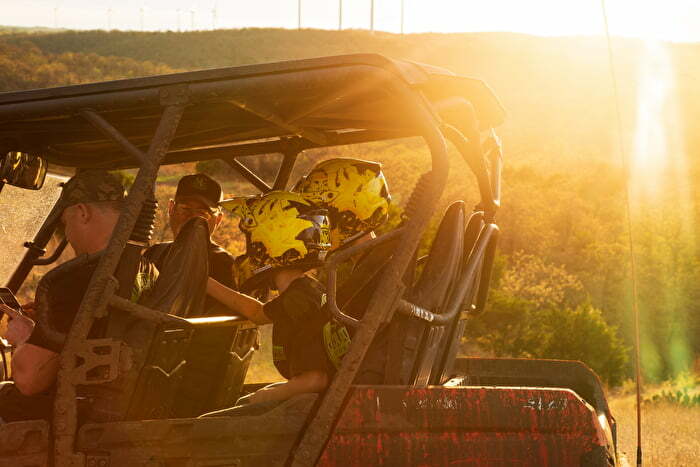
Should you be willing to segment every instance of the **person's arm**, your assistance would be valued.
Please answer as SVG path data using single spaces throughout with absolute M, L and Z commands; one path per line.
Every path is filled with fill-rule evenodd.
M 267 317 L 263 311 L 263 304 L 254 298 L 231 289 L 225 286 L 210 277 L 207 283 L 207 293 L 212 297 L 229 308 L 243 315 L 250 320 L 257 324 L 267 324 L 273 322 Z
M 10 344 L 15 347 L 11 360 L 12 372 L 12 377 L 18 390 L 25 395 L 32 395 L 40 393 L 49 388 L 55 380 L 58 370 L 58 354 L 52 351 L 26 342 L 32 334 L 35 325 L 34 321 L 27 316 L 15 310 L 4 305 L 0 305 L 0 311 L 8 315 L 10 319 L 4 336 Z
M 41 393 L 50 388 L 55 381 L 57 376 L 59 365 L 59 355 L 53 351 L 31 344 L 22 344 L 17 347 L 13 353 L 11 362 L 12 376 L 16 387 L 22 394 L 30 396 Z

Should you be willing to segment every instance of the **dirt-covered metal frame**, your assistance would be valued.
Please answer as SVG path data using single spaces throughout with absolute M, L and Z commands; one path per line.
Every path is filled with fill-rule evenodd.
M 357 328 L 340 370 L 318 404 L 288 461 L 293 466 L 316 464 L 365 355 L 380 326 L 396 312 L 442 327 L 462 311 L 463 295 L 457 294 L 447 310 L 425 310 L 401 299 L 404 288 L 401 279 L 436 208 L 447 181 L 448 167 L 447 140 L 452 142 L 475 175 L 481 198 L 476 211 L 481 212 L 476 243 L 457 288 L 465 293 L 478 277 L 489 278 L 498 228 L 493 220 L 500 203 L 501 146 L 493 130 L 482 142 L 481 131 L 500 125 L 504 113 L 489 90 L 479 81 L 456 77 L 444 70 L 375 56 L 357 55 L 189 73 L 177 75 L 0 95 L 0 149 L 38 151 L 54 164 L 71 167 L 139 168 L 109 243 L 95 271 L 61 353 L 52 429 L 53 461 L 55 466 L 84 465 L 84 455 L 75 451 L 77 424 L 76 385 L 85 383 L 85 368 L 98 358 L 87 336 L 95 319 L 105 316 L 109 306 L 158 323 L 172 318 L 167 315 L 129 302 L 115 294 L 119 284 L 114 275 L 144 202 L 151 198 L 161 164 L 221 158 L 261 191 L 286 188 L 298 155 L 302 150 L 414 136 L 422 137 L 431 152 L 432 169 L 420 177 L 406 208 L 406 221 L 400 230 L 333 255 L 328 266 L 331 310 L 339 320 Z M 335 267 L 345 259 L 399 234 L 401 240 L 361 321 L 346 316 L 335 305 Z M 41 256 L 56 226 L 42 225 L 7 285 L 17 291 L 33 266 L 49 262 Z M 280 152 L 284 156 L 273 184 L 269 185 L 236 157 Z M 230 137 L 231 126 L 218 124 L 226 108 L 243 121 Z M 475 310 L 483 307 L 489 280 L 481 280 Z M 321 97 L 314 91 L 318 86 L 325 90 Z M 142 125 L 134 116 L 143 111 Z M 81 366 L 75 362 L 78 355 L 85 361 Z M 183 124 L 189 113 L 196 114 Z M 353 109 L 344 116 L 342 109 Z

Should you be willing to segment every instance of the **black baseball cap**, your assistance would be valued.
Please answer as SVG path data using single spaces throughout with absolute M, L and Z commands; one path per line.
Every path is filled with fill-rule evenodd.
M 186 198 L 191 198 L 196 199 L 203 203 L 211 209 L 218 209 L 220 201 L 223 199 L 223 193 L 221 185 L 209 176 L 201 174 L 189 175 L 182 177 L 178 183 L 175 195 L 175 200 Z

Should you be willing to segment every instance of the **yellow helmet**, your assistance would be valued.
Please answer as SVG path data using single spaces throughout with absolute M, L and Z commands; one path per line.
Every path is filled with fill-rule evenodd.
M 391 201 L 387 183 L 379 163 L 357 159 L 337 158 L 320 162 L 304 177 L 298 181 L 293 190 L 303 194 L 305 198 L 320 206 L 327 208 L 331 217 L 333 246 L 337 247 L 373 230 L 382 225 L 388 218 L 389 205 Z
M 326 210 L 315 206 L 299 194 L 282 191 L 272 191 L 260 196 L 235 198 L 221 202 L 222 207 L 241 217 L 239 227 L 246 237 L 246 254 L 253 276 L 275 268 L 293 266 L 308 270 L 320 264 L 330 248 L 330 237 L 329 220 Z

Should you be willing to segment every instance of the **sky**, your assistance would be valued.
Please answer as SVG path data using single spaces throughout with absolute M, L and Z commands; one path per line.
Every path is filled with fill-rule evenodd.
M 257 27 L 297 28 L 298 22 L 298 0 L 0 0 L 0 24 L 12 26 L 39 26 L 78 29 L 167 30 Z M 596 35 L 604 32 L 601 0 L 404 0 L 404 32 L 451 32 L 510 31 L 549 36 L 566 35 Z M 667 40 L 700 42 L 700 0 L 606 0 L 610 30 L 615 35 Z M 301 0 L 302 28 L 338 29 L 339 23 L 339 6 L 342 2 L 343 28 L 370 29 L 371 0 Z M 374 26 L 378 31 L 401 32 L 401 0 L 374 0 Z

